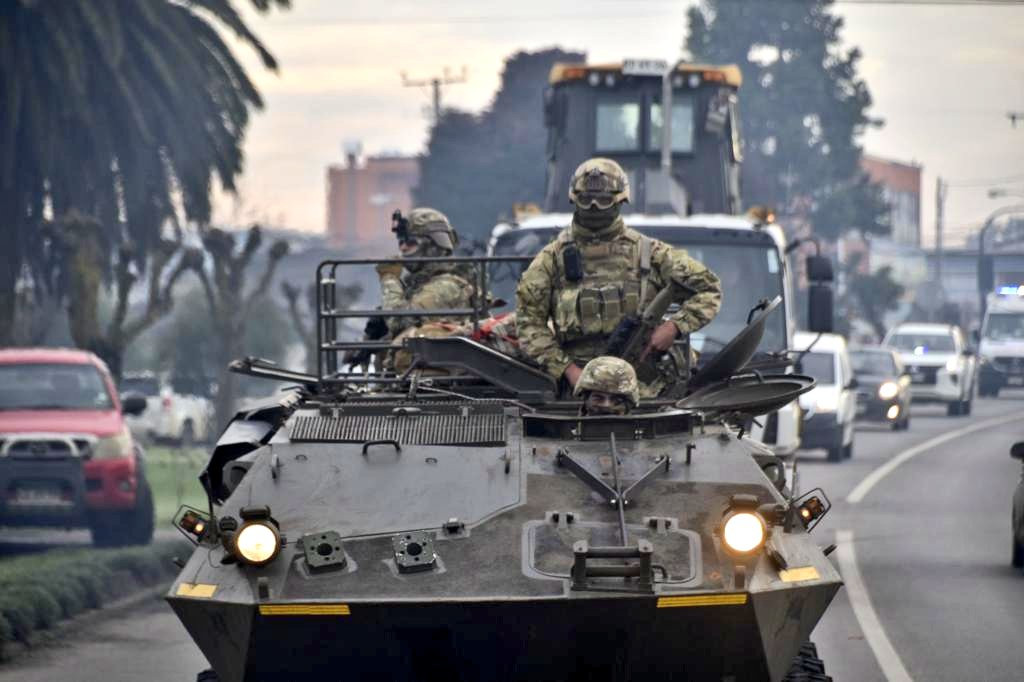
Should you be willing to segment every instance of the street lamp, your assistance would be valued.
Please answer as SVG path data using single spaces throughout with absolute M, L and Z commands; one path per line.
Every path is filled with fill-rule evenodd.
M 988 190 L 987 194 L 988 198 L 992 199 L 1005 197 L 1024 198 L 1024 192 L 1016 192 L 1003 188 L 994 188 Z
M 985 277 L 983 282 L 983 274 L 985 254 L 985 240 L 988 230 L 993 226 L 996 219 L 1005 215 L 1019 213 L 1024 213 L 1024 204 L 1017 204 L 996 209 L 986 219 L 979 233 L 978 252 L 978 283 L 980 302 L 980 313 L 983 320 L 986 310 L 986 295 L 995 282 L 987 281 L 990 277 Z

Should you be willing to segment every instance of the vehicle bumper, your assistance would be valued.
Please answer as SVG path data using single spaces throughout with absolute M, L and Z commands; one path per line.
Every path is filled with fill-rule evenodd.
M 803 421 L 803 428 L 801 438 L 801 447 L 806 449 L 817 448 L 828 448 L 835 447 L 842 439 L 843 430 L 842 426 L 838 421 L 836 413 L 818 413 Z
M 137 471 L 134 458 L 83 461 L 76 457 L 46 459 L 5 457 L 0 460 L 0 525 L 55 526 L 76 526 L 85 524 L 91 512 L 110 509 L 130 509 L 136 504 Z
M 909 408 L 909 403 L 905 404 L 898 399 L 883 400 L 875 398 L 867 400 L 858 400 L 856 419 L 860 421 L 883 422 L 890 423 L 898 421 L 904 418 Z M 898 412 L 892 417 L 888 416 L 889 410 L 894 406 L 898 406 Z

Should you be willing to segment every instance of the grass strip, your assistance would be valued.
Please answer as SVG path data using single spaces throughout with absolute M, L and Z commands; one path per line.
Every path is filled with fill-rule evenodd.
M 203 509 L 207 507 L 206 496 L 197 478 L 208 461 L 209 453 L 208 448 L 184 448 L 161 446 L 152 446 L 145 449 L 146 475 L 154 495 L 156 527 L 165 527 L 172 519 L 179 507 L 183 504 Z
M 60 621 L 75 616 L 87 609 L 98 608 L 108 602 L 128 596 L 136 589 L 153 585 L 177 573 L 171 560 L 174 555 L 188 552 L 189 546 L 181 540 L 157 542 L 147 546 L 112 549 L 79 548 L 75 549 L 57 549 L 38 554 L 27 555 L 0 562 L 0 661 L 9 656 L 11 642 L 30 643 L 33 632 L 50 628 Z

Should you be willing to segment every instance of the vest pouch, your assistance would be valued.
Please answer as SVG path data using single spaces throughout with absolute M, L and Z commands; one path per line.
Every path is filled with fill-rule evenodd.
M 614 330 L 623 316 L 623 302 L 621 290 L 616 286 L 606 286 L 599 289 L 602 300 L 602 333 L 607 334 L 611 334 Z
M 601 295 L 600 289 L 581 289 L 579 293 L 578 304 L 579 317 L 583 336 L 589 336 L 603 333 Z
M 553 314 L 553 321 L 556 334 L 560 341 L 576 338 L 582 334 L 582 330 L 578 307 L 578 298 L 581 291 L 577 288 L 567 288 L 558 292 L 555 302 Z

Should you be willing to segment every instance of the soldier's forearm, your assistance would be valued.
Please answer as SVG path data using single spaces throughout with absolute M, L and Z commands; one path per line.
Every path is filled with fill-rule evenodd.
M 717 292 L 706 292 L 692 297 L 683 305 L 677 313 L 669 319 L 674 322 L 681 333 L 686 334 L 697 330 L 705 326 L 712 320 L 719 310 L 721 298 Z

